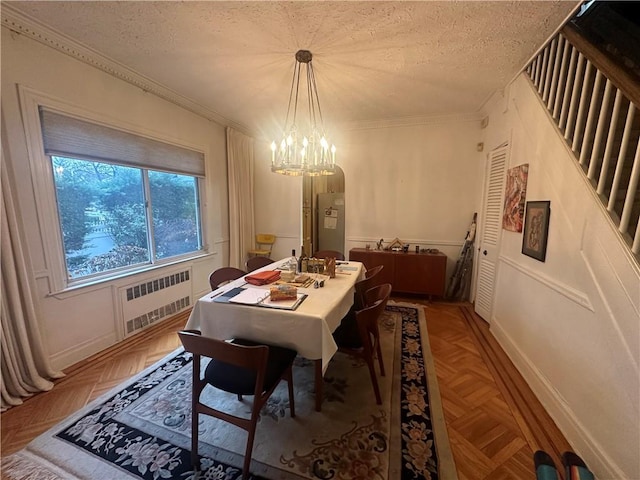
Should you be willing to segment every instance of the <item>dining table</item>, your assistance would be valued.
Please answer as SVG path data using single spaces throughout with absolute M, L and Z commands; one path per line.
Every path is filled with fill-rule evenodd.
M 257 302 L 253 304 L 236 303 L 226 296 L 245 289 L 263 289 L 266 297 L 273 284 L 258 286 L 249 284 L 244 276 L 222 286 L 198 299 L 186 324 L 186 328 L 200 330 L 203 336 L 225 340 L 235 338 L 243 338 L 257 342 L 289 348 L 297 351 L 300 356 L 315 361 L 315 409 L 320 412 L 323 396 L 323 376 L 331 359 L 338 349 L 332 335 L 353 305 L 356 282 L 364 277 L 364 266 L 360 261 L 336 262 L 336 272 L 333 278 L 323 274 L 305 273 L 311 278 L 304 287 L 298 282 L 297 293 L 301 299 L 295 308 L 279 307 L 277 302 Z M 289 259 L 285 258 L 254 271 L 250 275 L 269 270 L 288 271 Z

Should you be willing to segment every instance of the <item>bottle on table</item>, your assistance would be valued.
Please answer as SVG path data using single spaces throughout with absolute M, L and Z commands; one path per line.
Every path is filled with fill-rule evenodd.
M 303 245 L 301 248 L 301 253 L 299 258 L 298 259 L 298 272 L 301 273 L 306 273 L 308 270 L 308 257 L 305 252 L 304 247 Z
M 298 261 L 296 257 L 296 253 L 295 249 L 292 249 L 292 255 L 288 263 L 288 269 L 295 274 L 297 271 L 298 265 Z

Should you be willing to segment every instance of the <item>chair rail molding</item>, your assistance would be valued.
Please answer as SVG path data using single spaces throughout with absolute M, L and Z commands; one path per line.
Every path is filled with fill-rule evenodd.
M 520 264 L 510 258 L 503 255 L 498 258 L 500 262 L 509 266 L 555 291 L 559 293 L 575 303 L 592 312 L 596 311 L 586 293 L 579 291 L 568 285 Z
M 448 247 L 461 247 L 464 243 L 463 241 L 455 240 L 435 240 L 425 239 L 403 238 L 402 241 L 411 245 L 428 245 Z M 346 241 L 356 243 L 366 244 L 368 243 L 373 245 L 379 241 L 381 237 L 367 237 L 351 236 L 346 238 Z M 394 238 L 389 236 L 387 240 L 383 241 L 383 244 L 389 244 Z

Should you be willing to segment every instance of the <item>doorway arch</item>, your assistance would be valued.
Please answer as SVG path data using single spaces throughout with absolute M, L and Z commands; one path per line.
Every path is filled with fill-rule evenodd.
M 315 251 L 322 249 L 336 249 L 322 247 L 323 236 L 321 232 L 324 225 L 324 212 L 319 213 L 319 195 L 327 193 L 342 194 L 342 202 L 341 217 L 338 217 L 335 232 L 338 244 L 341 245 L 340 251 L 344 254 L 345 235 L 344 237 L 344 208 L 345 178 L 343 170 L 339 166 L 335 166 L 335 175 L 321 176 L 303 176 L 302 202 L 302 232 L 303 246 L 306 253 L 311 257 Z

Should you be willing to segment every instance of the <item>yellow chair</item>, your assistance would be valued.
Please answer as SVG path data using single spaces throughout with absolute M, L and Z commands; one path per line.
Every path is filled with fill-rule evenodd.
M 256 240 L 256 248 L 248 251 L 249 257 L 258 256 L 263 256 L 270 257 L 271 255 L 272 247 L 276 240 L 276 236 L 272 234 L 257 234 L 255 238 Z

